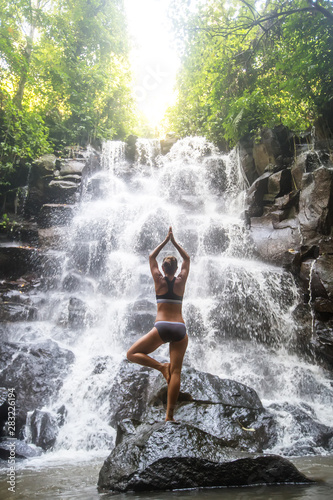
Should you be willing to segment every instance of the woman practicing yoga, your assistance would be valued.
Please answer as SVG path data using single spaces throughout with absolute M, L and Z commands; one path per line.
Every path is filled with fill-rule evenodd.
M 182 301 L 190 266 L 190 257 L 186 252 L 175 240 L 171 226 L 166 238 L 149 256 L 150 268 L 155 285 L 157 305 L 157 314 L 154 327 L 150 332 L 134 343 L 127 353 L 128 360 L 160 371 L 166 379 L 168 386 L 166 421 L 174 421 L 173 415 L 180 389 L 180 377 L 183 359 L 188 342 L 185 324 L 182 315 Z M 162 268 L 165 276 L 160 272 L 156 258 L 168 241 L 172 243 L 183 259 L 180 272 L 175 278 L 175 274 L 178 266 L 177 259 L 173 256 L 164 257 Z M 170 363 L 161 363 L 147 355 L 154 351 L 161 345 L 170 342 Z

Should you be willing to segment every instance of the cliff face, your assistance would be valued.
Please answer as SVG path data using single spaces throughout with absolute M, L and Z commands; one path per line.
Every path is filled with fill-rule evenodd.
M 329 143 L 316 144 L 313 137 L 309 144 L 296 144 L 295 137 L 284 126 L 275 129 L 264 131 L 260 142 L 245 141 L 239 145 L 242 166 L 249 185 L 247 192 L 247 208 L 245 213 L 246 223 L 250 231 L 255 250 L 260 258 L 291 270 L 298 279 L 304 291 L 304 303 L 311 307 L 312 342 L 317 355 L 331 366 L 333 362 L 333 253 L 332 236 L 333 214 L 333 174 L 332 151 Z

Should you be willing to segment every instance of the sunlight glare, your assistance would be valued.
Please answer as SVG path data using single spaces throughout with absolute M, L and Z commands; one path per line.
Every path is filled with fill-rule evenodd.
M 167 108 L 173 103 L 175 98 L 174 89 L 176 73 L 179 66 L 179 59 L 175 50 L 171 46 L 172 36 L 167 26 L 167 10 L 171 0 L 125 0 L 125 5 L 129 31 L 132 43 L 132 49 L 130 55 L 130 59 L 135 79 L 134 93 L 139 108 L 144 114 L 152 127 L 156 127 L 162 119 Z

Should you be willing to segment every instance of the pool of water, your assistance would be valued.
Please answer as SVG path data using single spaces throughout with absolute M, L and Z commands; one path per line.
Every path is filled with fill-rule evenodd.
M 96 488 L 99 471 L 106 457 L 95 457 L 81 457 L 73 458 L 72 462 L 52 459 L 46 462 L 36 459 L 24 463 L 18 464 L 15 477 L 15 493 L 8 490 L 6 469 L 0 470 L 0 500 L 28 500 L 32 499 L 55 500 L 75 499 L 86 500 L 104 500 L 114 498 L 115 494 L 107 493 L 99 493 Z M 223 500 L 285 500 L 327 500 L 333 498 L 333 456 L 316 456 L 290 459 L 298 469 L 312 479 L 319 482 L 309 485 L 286 485 L 233 488 L 204 489 L 156 492 L 129 493 L 116 495 L 116 499 L 123 500 L 127 499 L 136 500 L 188 500 L 192 498 L 198 500 L 217 500 L 223 496 Z

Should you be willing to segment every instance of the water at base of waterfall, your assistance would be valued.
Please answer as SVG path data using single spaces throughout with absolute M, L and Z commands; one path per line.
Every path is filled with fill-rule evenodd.
M 212 489 L 132 493 L 117 494 L 105 493 L 98 493 L 96 485 L 99 471 L 103 463 L 103 458 L 93 458 L 88 461 L 81 460 L 76 463 L 73 456 L 71 461 L 57 460 L 48 464 L 44 462 L 42 466 L 38 465 L 38 461 L 34 460 L 25 468 L 17 471 L 16 493 L 8 492 L 5 475 L 0 472 L 0 500 L 29 500 L 33 499 L 42 500 L 110 500 L 116 498 L 120 500 L 181 500 L 232 500 L 331 500 L 333 496 L 333 457 L 304 457 L 291 460 L 299 470 L 308 476 L 318 481 L 318 484 L 304 485 L 286 485 Z
M 330 374 L 297 351 L 297 326 L 293 313 L 301 298 L 292 275 L 277 267 L 257 261 L 251 246 L 251 238 L 242 218 L 245 183 L 236 152 L 223 156 L 203 138 L 188 138 L 177 142 L 167 156 L 160 156 L 156 143 L 140 142 L 135 162 L 131 165 L 125 160 L 123 143 L 111 142 L 104 144 L 101 170 L 85 183 L 81 201 L 71 226 L 64 230 L 64 245 L 49 253 L 58 266 L 58 274 L 47 291 L 41 292 L 43 303 L 36 323 L 13 325 L 8 334 L 13 341 L 33 341 L 51 338 L 75 354 L 75 363 L 58 396 L 46 410 L 56 412 L 63 404 L 66 409 L 66 422 L 60 429 L 54 449 L 21 465 L 18 474 L 18 498 L 48 498 L 99 498 L 96 487 L 98 472 L 114 443 L 115 431 L 109 425 L 110 403 L 108 395 L 118 366 L 130 345 L 144 330 L 154 319 L 154 291 L 148 265 L 148 254 L 165 236 L 171 224 L 176 237 L 191 255 L 191 269 L 184 301 L 184 315 L 190 339 L 185 362 L 197 369 L 242 382 L 256 390 L 264 405 L 279 404 L 273 409 L 279 426 L 278 441 L 270 452 L 292 456 L 297 448 L 304 454 L 320 455 L 328 452 L 311 445 L 311 436 L 302 436 L 297 422 L 283 405 L 291 404 L 324 425 L 332 426 L 333 393 Z M 243 489 L 239 492 L 223 489 L 223 496 L 231 499 L 260 498 L 285 498 L 271 487 L 266 490 Z M 193 492 L 132 495 L 136 498 L 184 498 L 191 495 L 207 498 L 220 492 Z M 322 467 L 323 475 L 332 465 L 331 457 L 314 457 L 312 467 Z M 318 496 L 302 496 L 314 491 L 312 487 L 298 487 L 300 495 L 291 498 L 322 498 Z M 77 283 L 74 293 L 63 284 Z M 72 327 L 73 313 L 81 328 Z M 158 351 L 161 356 L 167 355 L 167 346 Z M 167 247 L 161 253 L 161 258 L 173 249 Z M 138 311 L 143 312 L 138 321 Z

